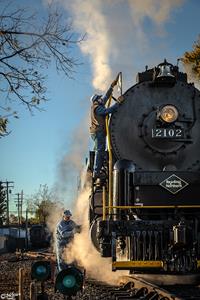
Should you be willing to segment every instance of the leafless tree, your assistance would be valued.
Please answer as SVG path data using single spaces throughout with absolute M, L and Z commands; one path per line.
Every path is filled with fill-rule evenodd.
M 46 70 L 53 61 L 55 63 L 56 71 L 64 73 L 67 77 L 71 77 L 74 71 L 74 67 L 78 64 L 77 60 L 70 54 L 72 48 L 83 40 L 83 38 L 78 38 L 72 31 L 72 24 L 66 21 L 62 14 L 56 9 L 49 7 L 46 18 L 41 21 L 36 13 L 30 14 L 26 8 L 13 8 L 13 4 L 9 3 L 4 7 L 0 13 L 0 92 L 2 100 L 0 106 L 1 113 L 0 116 L 0 136 L 7 134 L 7 121 L 9 116 L 19 117 L 12 107 L 18 102 L 25 105 L 32 114 L 34 108 L 41 110 L 40 103 L 47 101 L 45 81 L 46 77 Z
M 46 221 L 50 213 L 56 209 L 57 204 L 54 200 L 54 197 L 52 192 L 49 188 L 47 184 L 41 185 L 43 184 L 41 184 L 37 192 L 33 195 L 31 197 L 28 202 L 27 206 L 29 211 L 33 213 L 34 213 L 36 220 L 40 223 L 46 223 Z

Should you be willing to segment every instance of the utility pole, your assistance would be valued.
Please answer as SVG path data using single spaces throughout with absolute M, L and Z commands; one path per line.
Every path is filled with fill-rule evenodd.
M 14 182 L 12 181 L 4 181 L 6 182 L 1 182 L 6 189 L 6 197 L 7 211 L 6 224 L 9 225 L 9 193 L 11 193 L 11 188 L 14 188 Z
M 29 247 L 28 242 L 28 208 L 26 208 L 26 250 L 28 250 L 28 245 Z
M 20 238 L 20 226 L 22 223 L 22 213 L 23 197 L 23 191 L 21 191 L 21 193 L 14 194 L 18 197 L 17 198 L 15 202 L 17 202 L 16 204 L 18 211 L 18 221 L 19 235 Z
M 20 209 L 21 207 L 20 216 L 20 223 L 22 226 L 22 216 L 23 218 L 22 214 L 23 200 L 23 189 L 21 192 L 21 204 Z

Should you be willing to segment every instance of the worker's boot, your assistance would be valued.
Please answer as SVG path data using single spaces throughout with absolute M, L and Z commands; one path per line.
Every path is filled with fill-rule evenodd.
M 97 180 L 94 181 L 94 183 L 96 186 L 101 186 L 101 179 L 99 177 L 95 179 Z
M 94 174 L 93 177 L 93 181 L 94 185 L 99 186 L 101 185 L 101 179 L 99 174 Z

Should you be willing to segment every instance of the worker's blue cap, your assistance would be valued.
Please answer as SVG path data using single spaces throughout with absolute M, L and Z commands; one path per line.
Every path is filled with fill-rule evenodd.
M 65 210 L 63 214 L 67 216 L 72 216 L 72 214 L 70 210 Z
M 103 95 L 94 94 L 90 99 L 91 102 L 94 102 L 99 100 L 102 96 Z

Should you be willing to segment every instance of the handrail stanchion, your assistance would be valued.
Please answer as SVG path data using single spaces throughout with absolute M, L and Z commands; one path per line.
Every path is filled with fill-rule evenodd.
M 113 205 L 113 200 L 112 183 L 113 179 L 112 174 L 112 149 L 110 137 L 109 126 L 109 118 L 107 114 L 106 119 L 106 127 L 107 139 L 107 143 L 109 158 L 109 178 L 108 195 L 109 196 L 108 199 L 109 199 L 108 203 L 109 208 L 108 210 L 110 216 L 112 213 L 112 208 L 111 208 Z M 113 96 L 110 96 L 107 107 L 109 107 L 111 103 L 112 97 Z
M 107 220 L 106 219 L 106 193 L 105 186 L 103 186 L 103 196 L 102 194 L 103 198 L 103 221 Z

